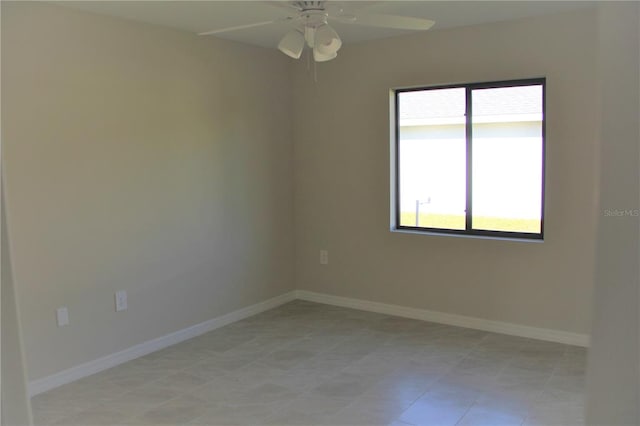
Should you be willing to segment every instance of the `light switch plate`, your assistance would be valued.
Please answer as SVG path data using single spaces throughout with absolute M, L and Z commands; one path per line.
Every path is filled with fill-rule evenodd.
M 123 291 L 117 291 L 115 294 L 115 307 L 117 312 L 127 310 L 127 295 L 126 291 L 122 290 Z
M 329 262 L 328 255 L 328 251 L 326 250 L 320 250 L 320 264 L 325 265 L 327 265 Z
M 69 324 L 69 319 L 68 308 L 66 307 L 61 307 L 56 310 L 57 325 L 60 327 L 65 326 Z

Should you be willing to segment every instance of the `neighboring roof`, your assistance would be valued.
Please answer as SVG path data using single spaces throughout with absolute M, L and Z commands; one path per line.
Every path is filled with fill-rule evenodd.
M 513 87 L 482 89 L 474 89 L 473 94 L 473 116 L 479 116 L 525 114 L 542 113 L 542 86 L 522 86 Z M 417 91 L 401 92 L 399 100 L 400 119 L 423 119 L 445 117 L 460 117 L 465 115 L 465 88 L 450 88 L 448 89 L 430 89 Z

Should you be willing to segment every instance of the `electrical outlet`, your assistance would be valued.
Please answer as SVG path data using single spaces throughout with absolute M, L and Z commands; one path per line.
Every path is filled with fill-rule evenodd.
M 326 250 L 320 250 L 320 264 L 325 265 L 327 265 L 329 262 L 328 255 L 328 251 Z
M 127 295 L 126 291 L 122 290 L 123 291 L 117 291 L 115 294 L 115 306 L 116 312 L 127 310 Z
M 57 324 L 60 327 L 65 326 L 69 324 L 69 319 L 68 308 L 66 307 L 61 307 L 56 310 L 56 314 Z

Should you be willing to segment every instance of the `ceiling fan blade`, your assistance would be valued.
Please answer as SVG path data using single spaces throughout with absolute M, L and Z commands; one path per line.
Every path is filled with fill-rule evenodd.
M 198 33 L 199 35 L 203 36 L 208 35 L 212 35 L 227 32 L 245 29 L 257 27 L 264 26 L 285 21 L 289 21 L 295 18 L 287 16 L 285 17 L 273 20 L 241 25 L 219 29 Z
M 382 14 L 358 14 L 355 20 L 348 16 L 345 20 L 339 16 L 332 17 L 342 22 L 361 25 L 408 30 L 427 30 L 435 24 L 435 21 L 426 19 L 402 16 Z

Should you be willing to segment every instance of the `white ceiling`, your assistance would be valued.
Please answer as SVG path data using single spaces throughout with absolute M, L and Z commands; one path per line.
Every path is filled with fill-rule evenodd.
M 262 1 L 179 1 L 61 1 L 55 3 L 77 9 L 175 28 L 195 33 L 280 18 L 287 15 L 287 9 Z M 594 7 L 596 3 L 592 1 L 413 1 L 331 1 L 343 6 L 346 11 L 365 13 L 384 13 L 432 19 L 437 23 L 430 31 L 442 29 L 517 19 L 526 17 L 557 13 L 584 8 Z M 275 47 L 280 39 L 290 28 L 292 24 L 283 22 L 262 27 L 235 31 L 216 35 L 217 37 L 265 47 Z M 333 22 L 344 43 L 351 43 L 403 35 L 409 31 L 385 29 L 344 24 Z

